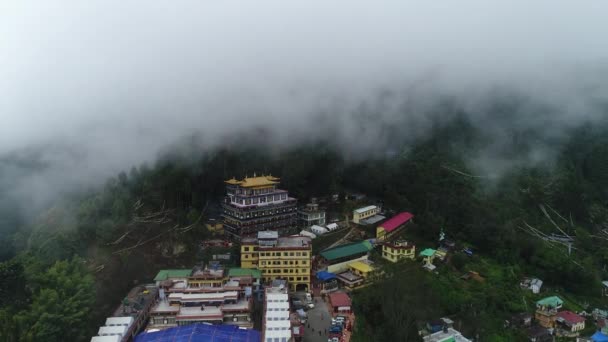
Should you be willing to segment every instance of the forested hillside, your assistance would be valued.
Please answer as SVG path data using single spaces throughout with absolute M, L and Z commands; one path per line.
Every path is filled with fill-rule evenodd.
M 477 266 L 466 260 L 454 261 L 454 267 L 484 267 L 495 275 L 488 283 L 465 290 L 451 286 L 451 279 L 432 279 L 416 270 L 405 273 L 398 269 L 391 270 L 382 291 L 363 290 L 355 295 L 355 311 L 363 318 L 359 338 L 385 336 L 383 331 L 401 331 L 407 335 L 415 320 L 438 314 L 458 314 L 468 319 L 468 332 L 500 338 L 503 316 L 521 309 L 524 304 L 514 289 L 519 276 L 527 273 L 537 275 L 559 290 L 593 301 L 599 291 L 599 280 L 608 278 L 608 234 L 602 230 L 608 229 L 608 126 L 583 127 L 571 130 L 563 140 L 551 142 L 556 157 L 537 164 L 518 163 L 495 174 L 481 174 L 471 161 L 491 137 L 461 116 L 454 120 L 437 125 L 427 137 L 411 144 L 397 146 L 388 153 L 347 157 L 329 141 L 285 147 L 232 144 L 228 147 L 209 150 L 186 144 L 166 154 L 156 164 L 137 166 L 108 180 L 105 186 L 62 197 L 35 219 L 24 220 L 8 200 L 2 201 L 3 242 L 0 287 L 4 294 L 0 312 L 0 338 L 7 340 L 32 340 L 61 341 L 68 333 L 73 341 L 86 341 L 104 317 L 112 311 L 133 282 L 150 280 L 159 267 L 191 266 L 196 258 L 198 243 L 209 235 L 201 223 L 208 211 L 223 195 L 225 179 L 257 172 L 281 176 L 282 184 L 302 202 L 311 197 L 355 190 L 383 200 L 386 207 L 414 212 L 416 216 L 415 234 L 421 243 L 435 241 L 442 227 L 453 239 L 471 244 L 487 262 Z M 500 158 L 524 154 L 538 140 L 532 132 L 512 136 L 513 142 Z M 576 239 L 571 256 L 563 246 L 543 242 L 535 231 L 547 234 L 560 232 L 556 226 Z

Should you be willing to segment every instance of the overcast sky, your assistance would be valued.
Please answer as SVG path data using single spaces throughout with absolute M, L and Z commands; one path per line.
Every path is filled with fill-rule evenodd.
M 362 103 L 373 100 L 380 90 L 397 89 L 400 97 L 409 97 L 415 108 L 405 113 L 387 105 L 371 121 L 390 122 L 400 114 L 422 129 L 427 119 L 419 108 L 441 95 L 457 96 L 474 112 L 481 109 L 488 93 L 495 87 L 511 88 L 558 110 L 551 118 L 532 119 L 517 124 L 544 126 L 551 120 L 556 130 L 601 116 L 595 109 L 595 101 L 605 101 L 608 58 L 608 2 L 604 1 L 289 1 L 166 1 L 57 0 L 51 1 L 0 1 L 0 154 L 30 146 L 56 144 L 78 148 L 79 154 L 66 157 L 60 150 L 48 160 L 82 170 L 80 178 L 101 177 L 154 158 L 160 148 L 187 134 L 199 132 L 210 142 L 221 142 L 221 136 L 257 125 L 272 129 L 277 140 L 314 135 L 318 130 L 316 116 L 320 111 L 330 116 L 337 137 L 346 145 L 375 143 L 381 131 L 361 130 L 349 120 Z M 493 118 L 484 117 L 480 122 L 489 123 Z M 60 165 L 54 173 L 65 174 Z

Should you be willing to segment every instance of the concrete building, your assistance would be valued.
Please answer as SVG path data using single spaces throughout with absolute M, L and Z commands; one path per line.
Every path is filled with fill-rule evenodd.
M 563 303 L 562 299 L 556 296 L 550 296 L 542 299 L 536 302 L 535 319 L 540 326 L 547 328 L 554 328 L 558 310 L 562 307 Z
M 585 329 L 585 318 L 573 312 L 566 310 L 557 313 L 555 320 L 559 327 L 567 331 L 572 333 L 576 333 L 581 331 Z
M 148 329 L 164 329 L 172 327 L 197 323 L 203 323 L 233 325 L 244 328 L 252 328 L 253 324 L 251 319 L 252 305 L 252 297 L 254 289 L 259 287 L 260 279 L 259 271 L 254 270 L 232 269 L 227 271 L 217 263 L 212 263 L 204 268 L 194 268 L 186 281 L 178 280 L 167 280 L 160 283 L 159 290 L 159 299 L 152 309 Z
M 355 209 L 353 212 L 353 223 L 360 224 L 358 223 L 362 222 L 360 221 L 373 216 L 379 213 L 380 213 L 380 209 L 378 206 L 373 205 Z
M 137 334 L 144 329 L 145 325 L 148 320 L 151 309 L 157 297 L 158 291 L 154 284 L 144 285 L 134 287 L 123 300 L 121 304 L 114 312 L 113 316 L 107 318 L 104 326 L 101 326 L 98 331 L 98 336 L 93 337 L 91 341 L 99 342 L 114 341 L 125 342 L 132 341 Z
M 303 208 L 299 209 L 297 214 L 298 218 L 298 226 L 301 228 L 308 228 L 314 225 L 323 226 L 326 224 L 326 211 L 319 209 L 318 204 L 314 203 L 309 203 Z
M 262 176 L 258 177 L 254 177 L 241 180 L 232 179 L 225 181 L 227 194 L 222 205 L 223 210 L 224 230 L 226 237 L 238 241 L 245 237 L 255 237 L 258 231 L 275 230 L 282 236 L 296 233 L 297 219 L 297 200 L 289 196 L 288 191 L 278 189 L 279 178 L 271 176 Z
M 524 278 L 520 283 L 520 287 L 523 289 L 527 289 L 531 291 L 535 294 L 539 293 L 542 287 L 543 283 L 543 281 L 537 278 Z
M 400 240 L 395 242 L 384 242 L 382 245 L 382 257 L 387 260 L 392 262 L 396 262 L 403 259 L 415 260 L 415 245 L 406 241 Z
M 307 291 L 310 289 L 311 277 L 311 267 L 312 249 L 311 238 L 306 236 L 299 236 L 279 237 L 277 232 L 273 231 L 260 231 L 257 238 L 246 238 L 242 240 L 241 251 L 241 268 L 258 268 L 262 273 L 262 279 L 264 283 L 268 283 L 273 280 L 279 279 L 289 280 L 290 289 L 294 291 Z
M 412 221 L 414 215 L 408 212 L 403 212 L 396 215 L 390 219 L 379 225 L 376 230 L 376 237 L 378 241 L 386 241 L 403 229 L 405 225 Z
M 290 316 L 290 306 L 287 287 L 283 282 L 277 286 L 271 286 L 265 289 L 264 310 L 263 308 L 264 315 L 262 325 L 263 327 L 262 332 L 263 336 L 262 341 L 273 342 L 277 341 L 282 342 L 288 342 L 293 340 Z

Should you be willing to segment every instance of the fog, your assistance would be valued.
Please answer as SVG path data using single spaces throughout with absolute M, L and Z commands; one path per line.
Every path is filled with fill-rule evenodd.
M 452 2 L 402 1 L 112 1 L 108 0 L 58 1 L 4 1 L 0 5 L 0 155 L 29 153 L 42 148 L 43 172 L 23 175 L 18 168 L 2 171 L 17 192 L 33 201 L 44 201 L 62 189 L 103 182 L 109 175 L 156 158 L 160 149 L 189 134 L 200 134 L 206 147 L 221 145 L 225 138 L 263 126 L 269 133 L 264 140 L 287 146 L 329 135 L 347 155 L 355 150 L 372 153 L 390 142 L 384 133 L 387 126 L 404 125 L 405 142 L 423 138 L 434 120 L 442 119 L 435 104 L 448 96 L 463 107 L 476 125 L 486 128 L 496 138 L 485 150 L 470 158 L 472 166 L 484 172 L 498 172 L 523 161 L 542 162 L 550 160 L 552 148 L 545 144 L 516 160 L 501 156 L 509 130 L 538 130 L 551 139 L 559 140 L 567 129 L 602 118 L 608 92 L 607 1 L 556 2 L 552 1 L 466 1 Z M 490 111 L 493 96 L 512 93 L 526 100 L 521 111 L 494 116 Z

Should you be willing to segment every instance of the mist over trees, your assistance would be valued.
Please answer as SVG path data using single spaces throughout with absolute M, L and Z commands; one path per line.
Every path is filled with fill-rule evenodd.
M 515 281 L 523 274 L 534 274 L 572 294 L 583 296 L 599 292 L 599 281 L 607 276 L 605 269 L 608 259 L 606 240 L 597 238 L 608 225 L 608 181 L 603 170 L 608 168 L 608 156 L 605 152 L 608 124 L 572 129 L 562 143 L 555 146 L 555 158 L 551 164 L 518 165 L 496 178 L 471 167 L 467 158 L 483 146 L 487 134 L 461 116 L 449 122 L 438 123 L 429 138 L 396 149 L 356 159 L 346 157 L 329 142 L 317 142 L 281 149 L 266 143 L 256 135 L 245 135 L 252 143 L 203 151 L 189 138 L 173 146 L 154 164 L 134 167 L 107 180 L 103 186 L 61 197 L 33 221 L 15 214 L 11 221 L 23 223 L 5 234 L 8 248 L 0 268 L 5 284 L 0 288 L 15 295 L 15 300 L 2 303 L 3 336 L 22 336 L 21 341 L 42 336 L 51 341 L 62 331 L 70 331 L 75 341 L 86 339 L 115 307 L 134 280 L 150 279 L 159 267 L 191 265 L 198 251 L 195 243 L 209 236 L 200 220 L 225 192 L 223 180 L 259 172 L 281 176 L 282 185 L 303 203 L 310 198 L 348 191 L 360 191 L 383 201 L 386 207 L 414 212 L 417 218 L 414 233 L 423 242 L 434 243 L 442 227 L 453 239 L 470 244 L 482 255 L 494 260 L 495 283 L 468 289 L 453 287 L 453 280 L 432 281 L 433 286 L 425 286 L 425 275 L 417 276 L 420 282 L 405 281 L 419 272 L 413 269 L 403 274 L 397 268 L 386 282 L 386 291 L 355 294 L 355 307 L 366 319 L 362 322 L 370 335 L 396 329 L 411 335 L 414 322 L 442 312 L 462 316 L 468 331 L 486 336 L 499 333 L 500 320 L 510 313 L 526 309 L 514 288 L 505 285 Z M 548 234 L 556 229 L 543 213 L 541 206 L 556 211 L 568 221 L 559 223 L 567 233 L 576 237 L 575 249 L 569 257 L 565 249 L 549 245 L 521 229 L 526 223 Z M 529 135 L 513 136 L 514 142 L 507 152 L 517 156 L 538 141 Z M 415 310 L 401 317 L 397 307 L 423 307 L 421 300 L 434 304 L 434 310 Z M 468 261 L 462 260 L 454 267 L 472 267 Z M 129 248 L 151 238 L 151 242 L 134 249 Z M 58 302 L 70 302 L 74 305 L 60 306 Z

